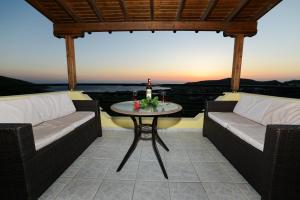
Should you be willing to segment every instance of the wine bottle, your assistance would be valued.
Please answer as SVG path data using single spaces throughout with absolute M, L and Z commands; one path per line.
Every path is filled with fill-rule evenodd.
M 151 80 L 149 77 L 148 80 L 146 88 L 146 99 L 151 99 L 152 97 L 152 89 Z

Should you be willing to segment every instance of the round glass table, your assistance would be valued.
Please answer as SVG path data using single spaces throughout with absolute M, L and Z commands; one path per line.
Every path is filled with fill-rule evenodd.
M 158 134 L 157 129 L 157 122 L 159 116 L 167 115 L 176 113 L 182 110 L 182 108 L 180 105 L 170 102 L 159 102 L 159 105 L 155 107 L 149 106 L 143 109 L 134 109 L 134 101 L 127 101 L 123 102 L 117 103 L 111 106 L 111 110 L 120 114 L 126 115 L 130 116 L 134 124 L 134 139 L 130 147 L 122 161 L 118 167 L 117 172 L 119 172 L 125 164 L 135 149 L 137 145 L 139 140 L 144 139 L 152 139 L 152 145 L 153 149 L 165 178 L 168 178 L 168 176 L 163 163 L 159 152 L 157 146 L 156 141 L 167 151 L 169 151 L 168 147 L 165 144 Z M 146 124 L 142 122 L 142 117 L 153 117 L 152 124 Z M 143 135 L 149 135 L 152 137 L 143 137 Z M 138 122 L 137 118 L 138 116 Z

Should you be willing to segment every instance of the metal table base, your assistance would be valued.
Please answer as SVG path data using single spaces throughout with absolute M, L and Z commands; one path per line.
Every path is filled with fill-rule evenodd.
M 157 130 L 157 126 L 158 116 L 154 116 L 152 122 L 152 124 L 143 124 L 142 121 L 141 117 L 139 117 L 139 121 L 138 123 L 135 116 L 131 116 L 132 121 L 133 119 L 134 127 L 134 139 L 130 147 L 122 161 L 119 166 L 117 170 L 118 173 L 123 167 L 135 149 L 140 139 L 151 139 L 152 141 L 152 146 L 155 154 L 160 166 L 165 178 L 169 179 L 163 163 L 159 152 L 157 146 L 157 141 L 166 151 L 170 151 L 166 145 L 163 141 L 159 136 Z M 146 138 L 142 137 L 142 133 L 152 134 L 150 138 Z

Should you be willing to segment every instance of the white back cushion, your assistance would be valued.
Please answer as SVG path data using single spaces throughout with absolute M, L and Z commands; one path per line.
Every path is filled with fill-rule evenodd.
M 0 123 L 31 123 L 33 126 L 39 123 L 40 123 L 38 117 L 37 113 L 34 111 L 33 106 L 29 98 L 26 98 L 22 99 L 8 100 L 0 101 Z
M 247 95 L 243 94 L 235 107 L 233 112 L 247 118 L 259 123 L 262 123 L 262 119 L 267 110 L 272 103 L 272 102 L 271 98 L 266 97 L 262 96 L 252 95 Z
M 63 94 L 57 94 L 52 96 L 55 102 L 55 105 L 58 110 L 57 116 L 60 117 L 62 117 L 70 114 L 76 111 L 76 109 L 72 101 L 69 96 L 65 93 L 61 93 Z
M 300 125 L 300 101 L 296 101 L 280 99 L 272 99 L 272 103 L 271 106 L 269 106 L 262 119 L 262 123 L 263 125 L 272 124 L 283 124 L 296 125 Z
M 30 99 L 34 107 L 35 113 L 36 111 L 40 122 L 42 122 L 54 119 L 65 116 L 72 113 L 76 111 L 75 107 L 72 101 L 66 93 L 61 93 L 57 94 L 50 94 L 35 96 L 30 97 Z

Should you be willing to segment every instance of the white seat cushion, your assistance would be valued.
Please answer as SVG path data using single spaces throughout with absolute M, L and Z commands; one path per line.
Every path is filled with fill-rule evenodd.
M 75 129 L 70 125 L 61 125 L 59 126 L 53 125 L 47 122 L 43 122 L 45 123 L 42 123 L 37 126 L 33 127 L 33 131 L 35 146 L 36 150 L 38 150 L 42 148 L 55 141 L 71 132 L 71 131 Z
M 268 109 L 272 103 L 272 98 L 268 97 L 255 95 L 251 95 L 243 94 L 240 99 L 238 103 L 236 105 L 233 111 L 235 113 L 240 115 L 244 117 L 252 120 L 258 123 L 262 123 L 262 119 Z
M 244 125 L 232 124 L 228 126 L 228 130 L 229 130 L 234 134 L 240 138 L 244 141 L 263 152 L 265 136 L 266 132 L 266 126 L 265 126 L 258 124 L 254 126 L 248 125 Z
M 38 150 L 57 140 L 66 135 L 82 124 L 86 122 L 95 116 L 95 112 L 75 112 L 64 117 L 58 118 L 54 120 L 47 121 L 38 125 L 33 127 L 33 131 L 35 146 L 36 150 Z
M 38 114 L 40 123 L 43 122 L 65 116 L 70 114 L 76 111 L 75 107 L 72 101 L 69 96 L 65 93 L 58 93 L 53 94 L 49 94 L 33 96 L 30 97 L 30 101 L 32 102 L 34 109 L 34 111 Z
M 255 126 L 257 123 L 253 121 L 243 117 L 237 114 L 230 112 L 209 112 L 208 115 L 209 117 L 221 125 L 226 128 L 231 124 L 235 124 L 250 125 Z
M 91 119 L 95 116 L 95 114 L 94 112 L 86 111 L 78 111 L 63 117 L 53 120 L 46 122 L 51 124 L 59 126 L 62 125 L 71 125 L 74 129 Z

